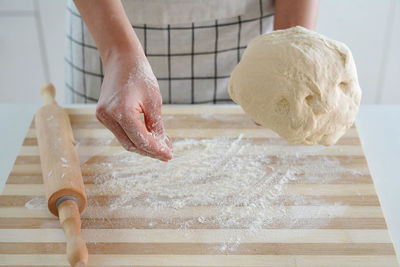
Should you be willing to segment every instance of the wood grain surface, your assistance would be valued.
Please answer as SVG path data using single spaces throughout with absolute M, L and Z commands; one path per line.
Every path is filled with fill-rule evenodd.
M 287 206 L 291 217 L 297 218 L 289 228 L 278 220 L 271 223 L 255 235 L 244 238 L 236 250 L 225 252 L 212 249 L 227 241 L 233 232 L 238 233 L 247 229 L 223 227 L 210 223 L 194 223 L 187 230 L 177 229 L 175 221 L 198 216 L 216 216 L 218 209 L 209 206 L 183 207 L 176 219 L 168 209 L 156 214 L 146 214 L 146 207 L 134 207 L 127 213 L 119 213 L 105 208 L 111 199 L 118 197 L 118 193 L 110 194 L 96 191 L 96 185 L 91 178 L 99 171 L 88 164 L 82 167 L 89 207 L 92 203 L 98 204 L 82 214 L 82 233 L 89 250 L 89 266 L 187 266 L 232 267 L 283 266 L 399 266 L 363 152 L 357 131 L 353 126 L 335 146 L 321 148 L 309 158 L 329 157 L 339 161 L 342 166 L 353 167 L 363 171 L 362 176 L 347 172 L 331 182 L 314 184 L 289 183 L 285 194 L 291 196 L 302 196 L 312 200 L 309 204 L 296 202 L 281 196 L 280 202 Z M 32 209 L 25 206 L 32 198 L 45 196 L 34 124 L 32 122 L 0 198 L 0 266 L 69 266 L 65 254 L 65 237 L 57 218 L 45 209 Z M 296 145 L 287 143 L 271 131 L 256 125 L 244 115 L 240 108 L 232 106 L 165 106 L 163 112 L 167 132 L 172 139 L 193 138 L 236 137 L 241 134 L 255 144 L 268 144 L 269 148 L 264 156 L 273 158 L 277 152 L 293 151 Z M 108 148 L 93 156 L 91 151 L 113 137 L 95 118 L 93 108 L 69 108 L 68 110 L 75 138 L 80 142 L 80 157 L 90 156 L 91 162 L 99 162 L 123 150 L 115 139 L 108 143 Z M 318 208 L 318 215 L 311 218 L 306 216 Z M 150 227 L 148 223 L 149 215 L 154 223 L 157 227 Z M 335 203 L 341 203 L 346 209 L 338 207 Z

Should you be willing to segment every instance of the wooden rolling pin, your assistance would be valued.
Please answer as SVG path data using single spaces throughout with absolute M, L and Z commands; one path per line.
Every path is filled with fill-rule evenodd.
M 46 189 L 46 196 L 50 212 L 59 217 L 60 223 L 65 233 L 67 242 L 66 254 L 71 266 L 86 266 L 88 258 L 88 253 L 86 245 L 81 236 L 81 223 L 80 214 L 86 206 L 86 196 L 80 166 L 68 115 L 56 102 L 54 98 L 56 92 L 52 84 L 45 84 L 41 89 L 41 93 L 43 100 L 43 106 L 36 112 L 35 121 L 41 164 L 43 178 Z

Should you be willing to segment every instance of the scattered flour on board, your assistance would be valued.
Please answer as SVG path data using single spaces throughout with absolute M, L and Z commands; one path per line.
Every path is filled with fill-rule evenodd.
M 360 175 L 364 173 L 356 169 L 343 167 L 337 157 L 315 156 L 324 147 L 293 146 L 271 153 L 271 145 L 246 139 L 241 136 L 237 139 L 217 138 L 201 140 L 193 139 L 178 140 L 173 143 L 175 158 L 168 162 L 163 162 L 129 152 L 122 152 L 93 163 L 82 164 L 82 169 L 90 168 L 95 175 L 83 177 L 97 184 L 94 194 L 113 195 L 106 203 L 100 204 L 90 198 L 86 211 L 103 212 L 96 217 L 104 216 L 105 221 L 109 212 L 122 214 L 126 217 L 135 217 L 133 210 L 138 207 L 144 207 L 148 228 L 157 228 L 160 222 L 185 231 L 190 239 L 189 228 L 245 229 L 245 235 L 256 235 L 260 229 L 277 226 L 284 228 L 298 227 L 299 225 L 310 224 L 310 228 L 317 228 L 329 223 L 329 219 L 343 214 L 347 207 L 339 203 L 325 203 L 321 200 L 304 195 L 288 194 L 290 186 L 294 184 L 320 184 L 329 183 L 345 175 Z M 232 230 L 227 242 L 215 248 L 219 251 L 228 253 L 237 249 L 244 235 L 242 231 Z M 34 208 L 38 203 L 37 199 L 27 203 L 26 208 Z
M 294 196 L 287 193 L 288 184 L 313 183 L 319 184 L 331 182 L 345 174 L 359 175 L 358 171 L 343 167 L 335 157 L 313 156 L 324 147 L 313 147 L 297 146 L 285 151 L 274 153 L 267 153 L 272 147 L 267 144 L 257 144 L 240 136 L 236 139 L 220 138 L 202 140 L 192 139 L 174 141 L 174 159 L 166 163 L 132 153 L 126 152 L 111 156 L 96 165 L 97 175 L 89 178 L 97 185 L 98 193 L 116 195 L 107 205 L 111 209 L 129 214 L 129 210 L 135 207 L 146 207 L 149 227 L 157 228 L 157 222 L 151 219 L 161 217 L 164 223 L 175 224 L 176 228 L 183 229 L 205 226 L 219 228 L 247 229 L 248 234 L 257 234 L 257 231 L 269 225 L 278 225 L 289 228 L 302 223 L 301 218 L 309 218 L 324 217 L 328 223 L 330 217 L 339 216 L 347 208 L 339 203 L 328 209 L 324 208 L 323 201 L 310 199 L 305 196 Z M 224 251 L 233 251 L 240 245 L 241 234 L 230 236 L 230 241 L 217 249 Z M 157 216 L 167 212 L 169 216 Z M 325 223 L 319 220 L 320 227 Z M 191 216 L 186 216 L 189 210 Z
M 43 196 L 39 196 L 32 198 L 32 199 L 25 203 L 25 207 L 32 210 L 42 210 L 47 209 L 47 201 L 45 197 Z

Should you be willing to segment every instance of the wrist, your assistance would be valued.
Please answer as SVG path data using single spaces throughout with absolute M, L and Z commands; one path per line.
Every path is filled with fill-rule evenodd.
M 102 62 L 106 71 L 111 68 L 116 64 L 120 64 L 124 62 L 135 65 L 138 60 L 145 58 L 144 52 L 139 44 L 122 44 L 110 47 L 105 50 L 101 55 Z
M 103 43 L 99 49 L 100 56 L 105 67 L 107 70 L 107 67 L 117 61 L 122 60 L 145 57 L 144 52 L 138 39 L 132 28 L 129 33 L 125 32 L 125 34 L 121 34 L 116 38 L 111 38 Z

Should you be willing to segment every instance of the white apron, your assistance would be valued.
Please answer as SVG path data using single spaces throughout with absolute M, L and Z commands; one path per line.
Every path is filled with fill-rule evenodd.
M 231 101 L 227 91 L 227 86 L 230 75 L 240 58 L 249 41 L 260 34 L 272 31 L 273 27 L 273 0 L 122 0 L 129 19 L 141 43 L 159 83 L 161 93 L 164 104 L 178 104 L 225 103 Z M 69 0 L 67 8 L 65 68 L 66 103 L 96 103 L 99 97 L 101 85 L 104 75 L 102 64 L 95 44 L 92 38 L 72 0 Z

